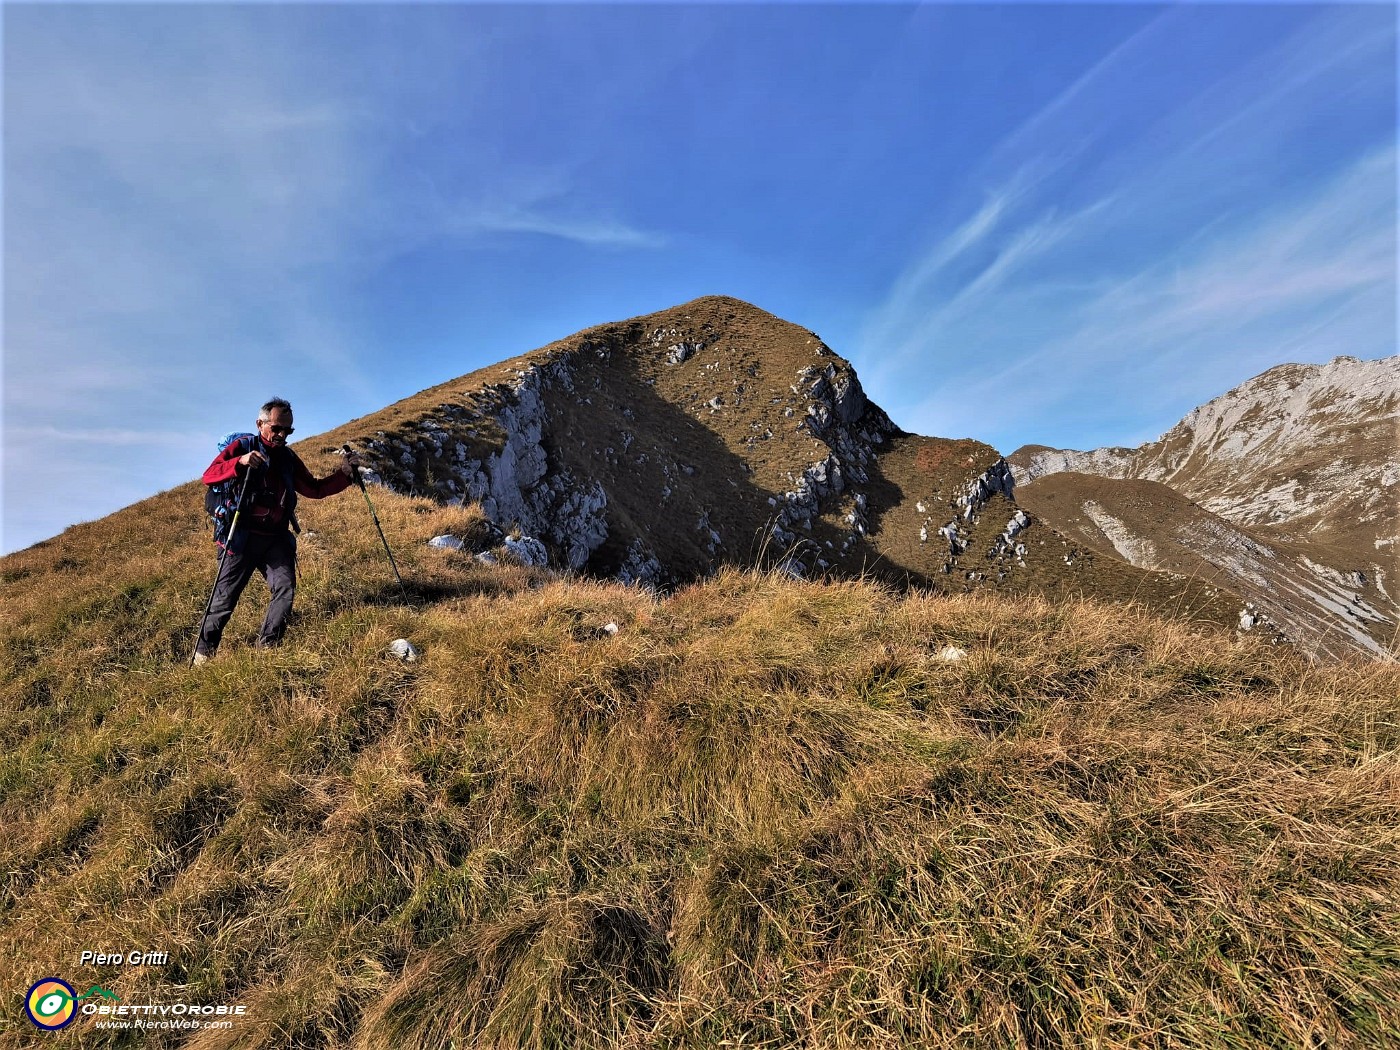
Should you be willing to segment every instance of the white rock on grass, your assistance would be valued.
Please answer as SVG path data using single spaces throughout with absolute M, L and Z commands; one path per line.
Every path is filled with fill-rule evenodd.
M 510 537 L 506 538 L 503 544 L 506 554 L 513 560 L 522 566 L 531 567 L 545 567 L 548 562 L 548 555 L 545 546 L 537 539 L 527 536 L 523 536 L 518 539 Z
M 949 645 L 940 650 L 937 655 L 938 659 L 945 662 L 959 662 L 967 658 L 968 654 L 967 651 L 957 646 Z
M 416 662 L 419 658 L 419 652 L 408 640 L 400 638 L 392 642 L 390 646 L 391 654 L 406 662 Z
M 429 546 L 437 548 L 459 550 L 465 546 L 464 541 L 456 537 L 449 535 L 442 535 L 433 538 L 428 541 Z

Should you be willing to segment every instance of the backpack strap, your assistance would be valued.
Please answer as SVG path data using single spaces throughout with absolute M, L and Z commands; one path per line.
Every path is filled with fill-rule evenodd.
M 301 529 L 295 513 L 296 494 L 295 489 L 295 477 L 296 461 L 295 454 L 286 448 L 283 458 L 284 462 L 282 474 L 284 483 L 283 506 L 289 524 L 294 533 L 299 535 Z

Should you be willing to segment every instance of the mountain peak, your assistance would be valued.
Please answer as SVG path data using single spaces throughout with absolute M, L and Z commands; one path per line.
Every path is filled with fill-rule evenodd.
M 433 389 L 335 432 L 331 440 L 356 440 L 382 482 L 448 502 L 476 501 L 503 527 L 517 526 L 552 543 L 566 567 L 652 582 L 675 582 L 711 571 L 724 561 L 742 561 L 767 544 L 786 552 L 797 541 L 796 522 L 809 530 L 823 500 L 834 513 L 850 484 L 865 485 L 876 450 L 901 432 L 868 400 L 852 367 L 811 332 L 734 297 L 707 296 L 651 314 L 591 327 L 540 349 Z M 808 571 L 835 565 L 825 546 L 792 557 Z M 824 535 L 831 550 L 850 557 L 858 543 L 848 527 L 838 543 Z

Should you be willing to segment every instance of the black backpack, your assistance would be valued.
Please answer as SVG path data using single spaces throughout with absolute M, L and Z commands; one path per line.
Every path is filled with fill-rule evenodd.
M 215 544 L 222 546 L 225 542 L 237 508 L 241 479 L 236 475 L 224 481 L 206 486 L 205 508 L 211 519 Z M 242 432 L 233 432 L 223 436 L 218 445 L 218 451 L 223 452 L 231 445 L 237 444 L 239 457 L 257 446 L 257 434 Z M 293 493 L 293 465 L 290 457 L 284 457 L 285 492 Z M 257 480 L 250 482 L 247 498 L 251 501 L 257 500 L 259 492 L 266 490 L 264 485 L 255 490 Z M 292 528 L 299 532 L 294 515 L 288 517 Z

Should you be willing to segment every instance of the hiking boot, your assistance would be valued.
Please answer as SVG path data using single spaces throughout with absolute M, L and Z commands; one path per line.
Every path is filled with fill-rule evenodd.
M 193 666 L 198 667 L 209 662 L 210 656 L 201 652 L 196 652 L 193 659 Z

